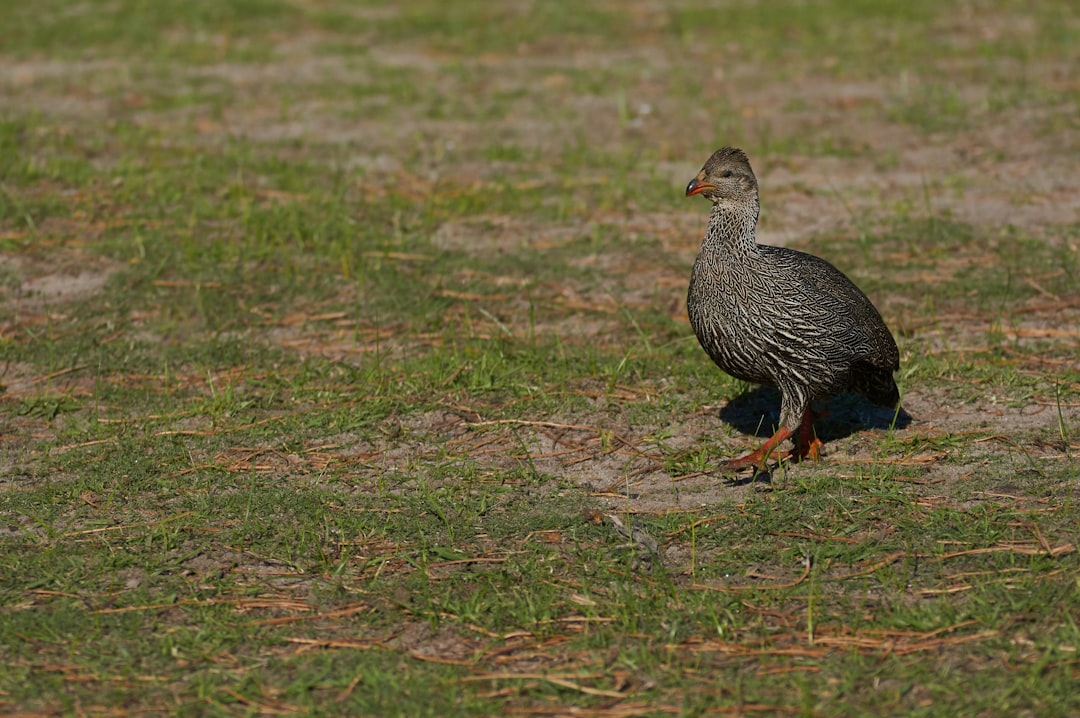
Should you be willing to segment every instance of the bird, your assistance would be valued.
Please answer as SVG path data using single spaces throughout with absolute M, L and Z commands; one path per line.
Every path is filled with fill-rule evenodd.
M 760 206 L 758 182 L 745 152 L 732 146 L 716 150 L 684 190 L 687 197 L 701 195 L 713 203 L 705 234 L 693 265 L 687 295 L 688 316 L 698 341 L 713 362 L 727 374 L 747 382 L 779 388 L 781 399 L 779 423 L 771 437 L 758 449 L 724 464 L 729 472 L 749 468 L 761 471 L 783 442 L 791 438 L 794 450 L 776 455 L 782 460 L 820 459 L 822 444 L 812 429 L 816 419 L 823 417 L 810 406 L 844 392 L 862 394 L 875 404 L 897 409 L 901 398 L 894 377 L 900 362 L 898 346 L 875 305 L 846 275 L 824 259 L 790 248 L 759 244 L 755 238 Z

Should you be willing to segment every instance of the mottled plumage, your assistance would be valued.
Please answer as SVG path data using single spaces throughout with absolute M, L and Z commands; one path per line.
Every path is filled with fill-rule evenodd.
M 710 219 L 692 271 L 687 301 L 690 320 L 700 344 L 719 367 L 740 380 L 779 387 L 782 398 L 779 431 L 758 451 L 729 463 L 729 469 L 763 464 L 778 444 L 794 436 L 797 457 L 816 456 L 821 443 L 813 439 L 811 401 L 846 391 L 861 393 L 877 404 L 895 407 L 900 397 L 892 374 L 900 367 L 897 345 L 874 305 L 844 274 L 822 259 L 793 249 L 756 244 L 755 232 L 759 211 L 758 183 L 745 154 L 736 148 L 723 148 L 715 152 L 687 188 L 687 196 L 702 194 L 713 203 Z

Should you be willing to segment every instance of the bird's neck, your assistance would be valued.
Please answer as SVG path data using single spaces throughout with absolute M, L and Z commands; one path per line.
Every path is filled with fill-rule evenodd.
M 720 253 L 747 253 L 756 251 L 757 245 L 755 237 L 755 230 L 759 212 L 759 204 L 756 196 L 752 203 L 741 203 L 737 205 L 721 202 L 713 205 L 702 246 L 700 251 L 707 254 Z

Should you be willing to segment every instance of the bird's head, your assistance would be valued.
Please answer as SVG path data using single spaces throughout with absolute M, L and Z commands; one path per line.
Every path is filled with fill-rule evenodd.
M 715 204 L 723 202 L 755 203 L 757 199 L 758 184 L 745 153 L 738 148 L 725 147 L 715 151 L 694 179 L 689 182 L 686 188 L 686 197 L 700 194 Z

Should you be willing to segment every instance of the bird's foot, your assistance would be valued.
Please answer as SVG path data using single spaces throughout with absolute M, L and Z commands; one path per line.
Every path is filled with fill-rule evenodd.
M 748 468 L 753 468 L 756 473 L 766 472 L 768 462 L 779 445 L 790 436 L 791 432 L 785 429 L 780 429 L 758 449 L 741 457 L 724 462 L 723 467 L 726 472 L 736 472 Z
M 769 456 L 760 456 L 760 451 L 756 451 L 744 456 L 726 461 L 722 463 L 723 470 L 728 473 L 736 473 L 745 469 L 752 468 L 758 472 L 765 471 Z
M 785 458 L 789 460 L 798 462 L 807 459 L 814 461 L 820 460 L 823 443 L 820 439 L 814 437 L 805 442 L 800 442 L 801 446 L 796 450 L 787 452 Z
M 798 431 L 794 450 L 788 453 L 786 458 L 793 461 L 800 461 L 808 458 L 816 462 L 820 459 L 823 443 L 814 432 L 813 425 L 816 420 L 827 416 L 828 412 L 816 412 L 807 407 L 803 415 Z
M 810 432 L 800 432 L 798 444 L 795 449 L 778 453 L 776 448 L 788 435 L 781 436 L 780 431 L 757 450 L 743 456 L 722 463 L 723 468 L 726 472 L 735 473 L 752 467 L 756 473 L 765 473 L 768 469 L 767 463 L 774 457 L 780 461 L 799 462 L 808 459 L 815 461 L 820 460 L 823 446 L 823 442 Z

